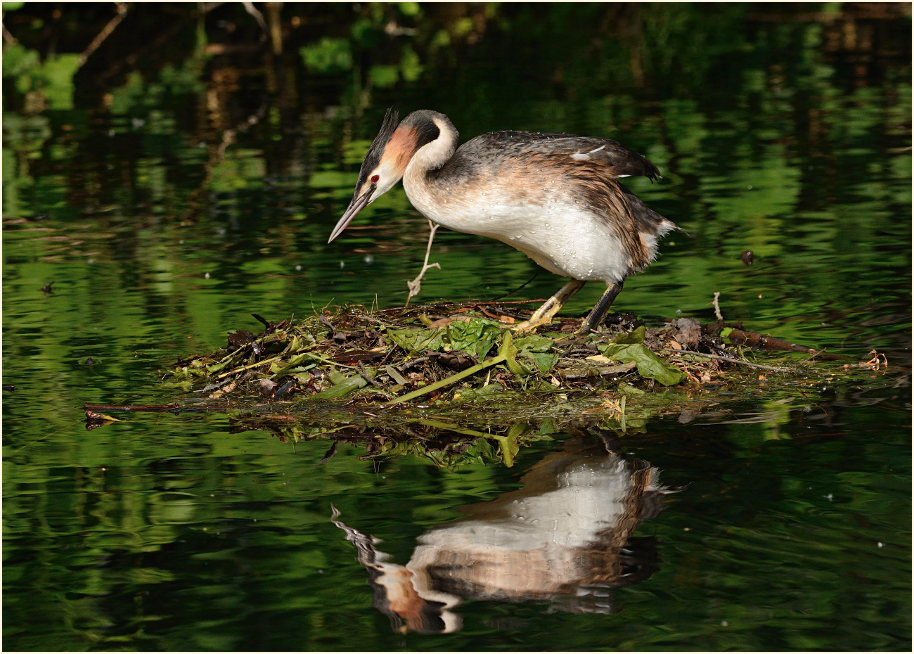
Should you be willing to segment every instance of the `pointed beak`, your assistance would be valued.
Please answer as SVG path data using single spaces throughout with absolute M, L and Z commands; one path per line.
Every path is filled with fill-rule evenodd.
M 352 220 L 363 208 L 369 204 L 375 189 L 375 185 L 373 184 L 360 196 L 354 198 L 334 228 L 328 240 L 329 243 L 336 239 L 347 227 Z

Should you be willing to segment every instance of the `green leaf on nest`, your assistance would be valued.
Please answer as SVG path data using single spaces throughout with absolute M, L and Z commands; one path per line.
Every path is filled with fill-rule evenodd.
M 499 451 L 506 467 L 513 467 L 514 459 L 518 453 L 520 448 L 516 437 L 504 436 L 494 434 L 490 437 L 497 441 L 499 445 Z
M 410 354 L 419 354 L 427 350 L 440 351 L 461 351 L 482 360 L 496 342 L 502 330 L 496 322 L 486 319 L 472 318 L 468 320 L 454 320 L 444 327 L 429 328 L 405 328 L 388 330 L 387 334 L 394 343 Z
M 444 345 L 445 333 L 444 329 L 439 327 L 434 329 L 416 328 L 405 328 L 388 330 L 387 334 L 394 343 L 408 353 L 413 354 L 421 353 L 428 350 L 440 351 Z
M 538 335 L 529 335 L 516 340 L 515 345 L 518 351 L 518 357 L 532 362 L 540 372 L 547 372 L 553 369 L 558 359 L 558 355 L 550 351 L 554 343 L 553 340 L 547 337 Z
M 449 349 L 462 351 L 481 359 L 485 357 L 496 341 L 502 330 L 498 323 L 490 320 L 475 318 L 465 321 L 452 321 L 447 326 L 447 336 Z
M 499 349 L 499 355 L 504 357 L 507 366 L 511 373 L 520 377 L 528 375 L 529 371 L 521 364 L 516 360 L 517 350 L 513 343 L 512 332 L 505 330 L 502 343 Z
M 677 368 L 666 362 L 641 343 L 634 343 L 620 344 L 616 343 L 600 348 L 602 353 L 608 358 L 625 363 L 631 361 L 635 361 L 639 373 L 642 377 L 654 379 L 667 387 L 680 383 L 684 378 L 684 374 Z
M 617 344 L 635 344 L 644 342 L 646 333 L 646 328 L 643 324 L 634 329 L 633 331 L 621 334 L 615 338 L 613 342 Z
M 329 372 L 328 377 L 334 382 L 334 386 L 313 395 L 311 399 L 333 399 L 345 396 L 354 391 L 365 386 L 367 382 L 362 376 L 358 374 L 348 377 L 338 372 Z

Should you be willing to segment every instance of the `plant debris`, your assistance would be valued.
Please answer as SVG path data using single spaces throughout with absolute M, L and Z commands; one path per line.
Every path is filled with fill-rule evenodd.
M 832 355 L 719 322 L 703 325 L 689 317 L 649 326 L 630 314 L 614 315 L 600 331 L 586 335 L 574 334 L 579 322 L 571 318 L 555 321 L 552 331 L 535 334 L 515 333 L 496 317 L 512 317 L 510 306 L 443 303 L 371 312 L 360 306 L 333 307 L 301 320 L 287 319 L 276 323 L 255 316 L 265 327 L 259 335 L 241 329 L 228 335 L 227 346 L 213 353 L 182 359 L 164 377 L 185 390 L 205 393 L 207 398 L 262 401 L 329 401 L 367 407 L 388 407 L 411 402 L 472 403 L 475 398 L 501 392 L 523 393 L 540 397 L 564 393 L 599 393 L 625 385 L 648 393 L 672 386 L 689 390 L 714 389 L 750 374 L 756 380 L 759 368 L 773 375 L 801 377 L 806 373 L 802 362 L 790 360 L 772 366 L 755 360 L 760 351 L 802 352 L 822 360 Z
M 86 404 L 87 429 L 113 424 L 106 412 L 227 412 L 232 432 L 264 429 L 284 441 L 327 439 L 333 441 L 323 461 L 331 460 L 342 442 L 363 446 L 366 458 L 411 454 L 426 457 L 437 465 L 450 466 L 469 460 L 497 460 L 510 467 L 521 448 L 552 433 L 594 429 L 626 435 L 643 430 L 651 417 L 675 415 L 682 424 L 698 424 L 702 419 L 761 420 L 766 416 L 733 417 L 731 407 L 736 401 L 764 395 L 779 412 L 799 403 L 808 406 L 817 386 L 836 380 L 883 373 L 888 363 L 883 355 L 870 351 L 868 361 L 847 363 L 830 354 L 722 323 L 703 324 L 689 317 L 649 325 L 630 314 L 613 314 L 597 332 L 579 336 L 577 318 L 556 319 L 550 330 L 532 334 L 516 333 L 505 326 L 518 316 L 511 302 L 499 303 L 444 303 L 371 311 L 359 306 L 331 307 L 304 319 L 273 322 L 252 313 L 264 328 L 258 335 L 241 328 L 228 334 L 225 348 L 181 360 L 162 374 L 163 381 L 191 394 L 186 400 L 162 405 L 134 406 Z

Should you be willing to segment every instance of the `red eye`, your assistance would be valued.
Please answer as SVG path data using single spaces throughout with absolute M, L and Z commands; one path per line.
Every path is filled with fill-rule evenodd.
M 377 183 L 379 180 L 379 175 L 375 174 L 370 179 L 371 182 L 373 183 Z

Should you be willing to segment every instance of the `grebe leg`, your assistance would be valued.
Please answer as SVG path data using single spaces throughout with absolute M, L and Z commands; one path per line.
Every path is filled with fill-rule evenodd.
M 615 299 L 621 291 L 624 283 L 620 281 L 609 285 L 600 299 L 585 319 L 582 324 L 577 333 L 580 334 L 587 334 L 602 323 L 610 307 Z
M 411 281 L 407 281 L 409 293 L 403 308 L 408 307 L 411 298 L 419 294 L 421 287 L 421 281 L 426 271 L 433 267 L 441 269 L 440 264 L 436 262 L 431 264 L 428 263 L 431 247 L 437 231 L 440 225 L 429 220 L 430 232 L 424 262 L 419 274 Z
M 533 313 L 529 319 L 512 327 L 516 331 L 531 331 L 542 325 L 550 323 L 552 319 L 561 308 L 576 292 L 582 288 L 585 282 L 580 280 L 570 280 Z

